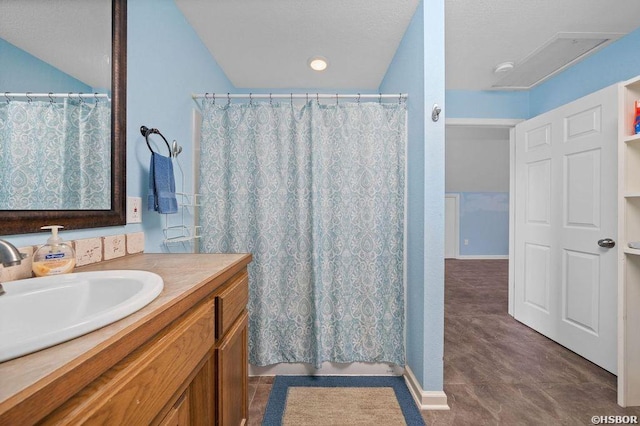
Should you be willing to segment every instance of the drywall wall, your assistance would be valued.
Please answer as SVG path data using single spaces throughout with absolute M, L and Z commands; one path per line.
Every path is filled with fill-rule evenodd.
M 443 391 L 443 381 L 444 249 L 444 112 L 439 122 L 433 123 L 430 118 L 432 104 L 437 103 L 446 111 L 444 96 L 444 2 L 440 0 L 426 0 L 420 4 L 391 64 L 380 88 L 381 92 L 405 92 L 409 94 L 408 105 L 409 110 L 407 164 L 408 169 L 407 188 L 408 199 L 407 226 L 407 363 L 424 389 L 432 391 Z
M 509 192 L 509 129 L 504 128 L 471 127 L 463 126 L 447 126 L 446 131 L 445 158 L 445 184 L 446 192 Z
M 128 0 L 127 105 L 127 194 L 144 198 L 143 223 L 123 226 L 67 231 L 61 235 L 66 239 L 78 239 L 138 232 L 142 229 L 145 233 L 145 252 L 166 252 L 163 242 L 163 216 L 153 211 L 147 211 L 146 200 L 148 189 L 148 171 L 150 154 L 139 129 L 141 125 L 159 128 L 169 141 L 176 139 L 183 148 L 181 156 L 186 176 L 190 176 L 193 170 L 191 160 L 193 153 L 191 119 L 192 110 L 195 106 L 190 94 L 216 91 L 223 92 L 234 92 L 233 87 L 172 0 Z M 44 243 L 46 234 L 29 234 L 17 236 L 2 236 L 18 246 Z M 191 189 L 191 181 L 187 180 L 187 189 Z
M 63 93 L 73 92 L 94 93 L 91 87 L 12 44 L 0 38 L 0 92 L 6 92 Z
M 460 194 L 459 215 L 459 256 L 490 257 L 508 255 L 509 203 L 509 129 L 475 126 L 446 126 L 446 160 L 445 164 L 446 176 L 445 184 L 446 192 Z
M 536 87 L 530 90 L 530 118 L 560 106 L 618 82 L 632 78 L 640 74 L 640 56 L 637 52 L 640 46 L 640 28 L 639 28 L 608 46 L 588 57 Z

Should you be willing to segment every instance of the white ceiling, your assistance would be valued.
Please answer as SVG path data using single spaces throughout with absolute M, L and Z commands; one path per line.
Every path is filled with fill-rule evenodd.
M 233 84 L 239 88 L 317 88 L 377 90 L 398 47 L 418 4 L 418 0 L 238 0 L 174 0 Z M 329 65 L 325 72 L 312 71 L 307 65 L 308 59 L 316 55 L 327 57 Z
M 237 88 L 263 88 L 377 90 L 420 0 L 174 0 L 232 82 Z M 446 0 L 446 89 L 486 90 L 499 79 L 492 73 L 499 62 L 512 61 L 517 64 L 560 32 L 594 32 L 627 33 L 640 26 L 640 0 Z M 94 87 L 109 87 L 109 39 L 94 39 L 95 30 L 110 32 L 110 19 L 95 19 L 110 13 L 107 0 L 0 0 L 0 36 Z M 309 69 L 306 61 L 315 54 L 329 58 L 329 68 L 320 74 Z
M 517 64 L 559 32 L 598 32 L 627 33 L 637 28 L 640 24 L 640 1 L 636 0 L 452 0 L 446 0 L 445 16 L 446 52 L 446 89 L 486 90 L 498 79 L 493 73 L 495 66 L 501 62 L 512 61 Z
M 0 0 L 0 37 L 88 85 L 97 88 L 110 88 L 111 64 L 111 2 L 103 0 L 51 0 L 47 1 L 37 0 Z
M 302 88 L 377 89 L 380 84 L 416 8 L 418 0 L 241 0 L 174 0 L 234 85 L 240 88 Z M 640 25 L 640 0 L 445 0 L 446 26 L 446 89 L 487 90 L 497 81 L 492 69 L 500 62 L 511 61 L 517 64 L 560 32 L 593 32 L 628 33 Z M 312 72 L 307 66 L 307 58 L 321 54 L 329 59 L 329 68 L 323 73 Z

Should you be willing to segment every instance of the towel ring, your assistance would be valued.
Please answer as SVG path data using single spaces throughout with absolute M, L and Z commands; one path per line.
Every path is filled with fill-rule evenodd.
M 164 141 L 166 145 L 169 152 L 169 157 L 172 157 L 172 153 L 171 149 L 167 140 L 158 129 L 154 128 L 148 128 L 144 125 L 140 127 L 140 131 L 141 133 L 145 138 L 146 143 L 149 149 L 153 154 L 154 152 L 150 145 L 149 140 L 149 135 L 154 133 L 159 135 Z

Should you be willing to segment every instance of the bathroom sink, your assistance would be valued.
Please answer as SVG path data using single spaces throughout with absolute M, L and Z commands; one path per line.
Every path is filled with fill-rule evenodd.
M 6 293 L 0 296 L 0 362 L 8 360 L 58 344 L 90 332 L 119 320 L 139 310 L 157 297 L 163 289 L 163 279 L 152 272 L 132 270 L 112 270 L 108 271 L 84 272 L 27 279 L 2 283 Z

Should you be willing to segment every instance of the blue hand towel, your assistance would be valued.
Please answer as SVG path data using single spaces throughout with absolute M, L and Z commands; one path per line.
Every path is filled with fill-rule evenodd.
M 175 181 L 172 161 L 170 157 L 165 157 L 156 153 L 152 153 L 150 165 L 148 205 L 148 210 L 153 210 L 165 214 L 176 213 L 178 209 L 175 191 Z

